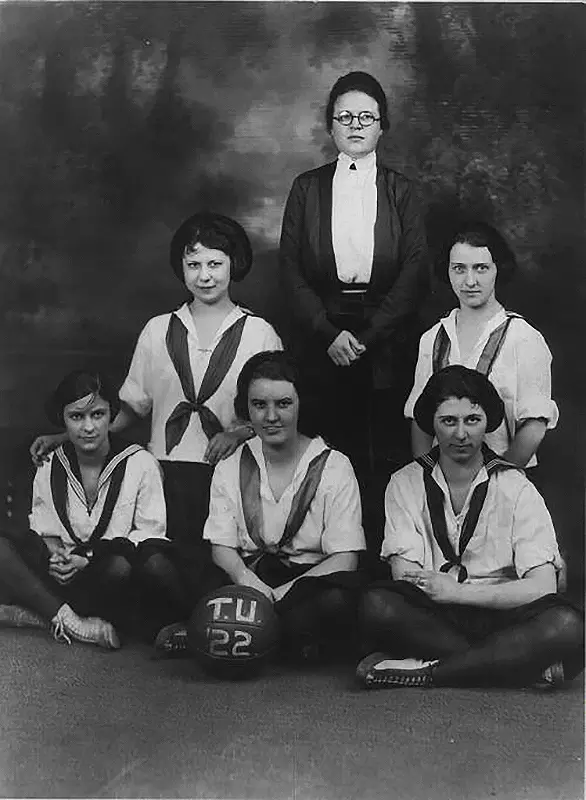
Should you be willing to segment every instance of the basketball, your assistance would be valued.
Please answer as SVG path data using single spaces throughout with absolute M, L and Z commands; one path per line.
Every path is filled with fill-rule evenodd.
M 257 673 L 279 642 L 279 622 L 271 602 L 258 590 L 245 586 L 229 585 L 209 593 L 199 601 L 188 624 L 188 645 L 197 661 L 204 669 L 217 677 L 228 678 L 248 677 Z

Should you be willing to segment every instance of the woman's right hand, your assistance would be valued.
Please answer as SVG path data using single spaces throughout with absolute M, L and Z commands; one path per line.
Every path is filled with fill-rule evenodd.
M 365 352 L 366 348 L 351 332 L 345 330 L 340 332 L 328 348 L 327 353 L 331 360 L 338 366 L 348 366 L 356 360 Z
M 51 434 L 38 436 L 31 445 L 29 450 L 33 464 L 37 467 L 41 466 L 48 458 L 49 454 L 63 443 L 67 438 L 65 434 L 60 433 L 58 434 Z
M 273 603 L 275 600 L 272 588 L 265 583 L 250 569 L 246 568 L 243 572 L 238 581 L 239 586 L 240 585 L 248 586 L 259 591 L 267 597 Z

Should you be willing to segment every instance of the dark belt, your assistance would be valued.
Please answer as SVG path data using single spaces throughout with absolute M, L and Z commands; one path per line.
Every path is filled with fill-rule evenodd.
M 354 283 L 352 284 L 341 284 L 340 293 L 345 296 L 358 296 L 365 295 L 370 288 L 370 284 L 358 283 Z

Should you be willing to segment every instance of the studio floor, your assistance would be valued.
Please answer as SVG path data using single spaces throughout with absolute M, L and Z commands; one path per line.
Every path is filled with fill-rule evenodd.
M 1 797 L 86 798 L 223 798 L 265 800 L 493 800 L 578 800 L 584 796 L 583 680 L 579 679 L 555 694 L 526 690 L 403 690 L 368 692 L 355 687 L 350 666 L 299 671 L 273 664 L 255 681 L 223 683 L 204 676 L 190 660 L 154 661 L 148 648 L 133 644 L 113 654 L 90 646 L 58 644 L 40 630 L 0 630 L 0 793 Z

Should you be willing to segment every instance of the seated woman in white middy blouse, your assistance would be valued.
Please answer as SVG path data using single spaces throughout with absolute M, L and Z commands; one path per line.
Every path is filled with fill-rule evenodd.
M 235 408 L 238 418 L 249 421 L 257 435 L 217 466 L 212 480 L 209 513 L 203 537 L 211 543 L 214 565 L 206 575 L 207 591 L 231 583 L 257 588 L 272 602 L 281 619 L 285 641 L 292 656 L 313 657 L 322 646 L 336 643 L 348 650 L 355 632 L 357 592 L 359 586 L 358 553 L 365 549 L 359 489 L 352 465 L 346 455 L 329 447 L 320 436 L 312 438 L 300 432 L 298 425 L 300 410 L 298 371 L 285 353 L 276 351 L 256 354 L 244 366 L 238 379 Z M 171 626 L 157 638 L 157 647 L 164 651 L 174 651 L 185 639 L 183 626 Z
M 68 439 L 38 469 L 33 482 L 30 528 L 13 535 L 0 531 L 0 621 L 10 624 L 52 628 L 56 639 L 70 643 L 71 639 L 111 649 L 120 647 L 119 630 L 152 639 L 158 628 L 174 617 L 185 605 L 171 546 L 165 535 L 165 503 L 159 465 L 140 445 L 124 443 L 109 434 L 109 426 L 119 407 L 116 388 L 101 374 L 84 368 L 67 374 L 50 397 L 45 408 L 52 423 L 63 428 Z
M 537 463 L 536 452 L 547 430 L 555 427 L 558 420 L 558 409 L 551 397 L 551 353 L 542 335 L 519 315 L 506 311 L 497 299 L 495 292 L 516 270 L 515 257 L 505 240 L 495 228 L 483 222 L 470 222 L 461 226 L 447 245 L 448 263 L 440 260 L 438 277 L 449 281 L 460 305 L 425 333 L 421 338 L 413 388 L 405 407 L 405 417 L 412 419 L 412 443 L 414 458 L 431 450 L 432 437 L 420 429 L 413 417 L 414 405 L 431 375 L 448 365 L 460 364 L 484 373 L 495 386 L 505 405 L 505 419 L 496 431 L 486 435 L 486 442 L 492 450 L 518 466 L 531 467 Z

